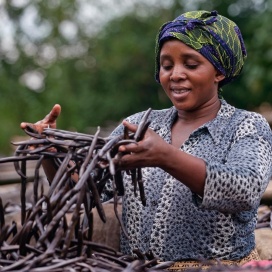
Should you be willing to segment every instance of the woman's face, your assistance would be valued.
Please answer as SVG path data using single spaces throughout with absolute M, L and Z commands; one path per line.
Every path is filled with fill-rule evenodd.
M 222 80 L 224 76 L 218 72 L 210 62 L 203 56 L 195 50 L 178 40 L 174 39 L 165 42 L 162 47 L 160 53 L 160 70 L 159 74 L 161 85 L 169 98 L 177 109 L 177 110 L 188 111 L 194 111 L 202 108 L 212 103 L 218 99 L 218 82 Z

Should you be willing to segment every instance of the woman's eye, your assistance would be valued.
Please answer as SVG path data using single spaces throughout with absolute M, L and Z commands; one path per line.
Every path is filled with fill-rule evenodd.
M 185 65 L 188 69 L 192 69 L 192 70 L 197 68 L 198 65 L 196 64 L 185 64 Z
M 161 67 L 165 70 L 169 70 L 173 67 L 170 65 L 164 65 Z

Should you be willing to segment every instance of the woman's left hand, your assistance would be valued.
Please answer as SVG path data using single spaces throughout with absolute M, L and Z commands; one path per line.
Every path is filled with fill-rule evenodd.
M 206 163 L 201 159 L 186 153 L 173 145 L 170 144 L 165 141 L 156 133 L 152 129 L 148 128 L 142 140 L 136 143 L 132 143 L 125 145 L 120 145 L 119 150 L 123 155 L 116 161 L 119 167 L 124 170 L 129 170 L 137 168 L 150 167 L 158 167 L 164 170 L 190 188 L 194 192 L 201 196 L 203 196 L 206 173 Z M 124 120 L 123 125 L 128 128 L 131 132 L 135 133 L 137 129 L 137 125 L 134 125 Z
M 164 141 L 159 135 L 155 133 L 152 129 L 148 128 L 142 140 L 136 143 L 132 143 L 119 146 L 119 152 L 123 153 L 123 155 L 118 162 L 118 165 L 123 169 L 131 169 L 139 167 L 153 167 L 160 166 L 161 161 L 163 158 L 163 153 L 167 151 L 169 144 Z M 128 128 L 128 130 L 135 134 L 138 126 L 130 123 L 126 121 L 123 121 L 123 125 Z

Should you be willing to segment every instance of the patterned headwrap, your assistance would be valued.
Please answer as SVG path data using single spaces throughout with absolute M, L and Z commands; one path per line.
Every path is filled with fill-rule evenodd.
M 241 73 L 247 53 L 241 33 L 237 25 L 232 21 L 227 18 L 220 15 L 215 11 L 210 12 L 204 11 L 191 11 L 181 15 L 174 20 L 166 23 L 161 27 L 157 36 L 156 47 L 156 58 L 155 77 L 158 83 L 159 81 L 160 57 L 160 51 L 164 41 L 168 40 L 171 38 L 176 38 L 197 51 L 209 60 L 217 70 L 221 72 L 226 78 L 219 82 L 219 88 L 230 82 Z

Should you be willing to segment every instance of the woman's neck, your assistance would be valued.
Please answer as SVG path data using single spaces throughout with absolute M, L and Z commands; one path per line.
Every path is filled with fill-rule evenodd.
M 178 116 L 172 127 L 171 131 L 172 145 L 177 146 L 175 147 L 180 148 L 182 144 L 186 141 L 191 133 L 198 128 L 209 121 L 215 118 L 220 108 L 221 104 L 220 100 L 219 100 L 214 103 L 212 103 L 201 110 L 189 112 L 185 112 L 181 111 L 178 112 Z
M 197 110 L 187 111 L 178 110 L 178 121 L 184 124 L 198 124 L 199 126 L 215 118 L 221 106 L 221 100 L 217 99 L 206 105 Z

